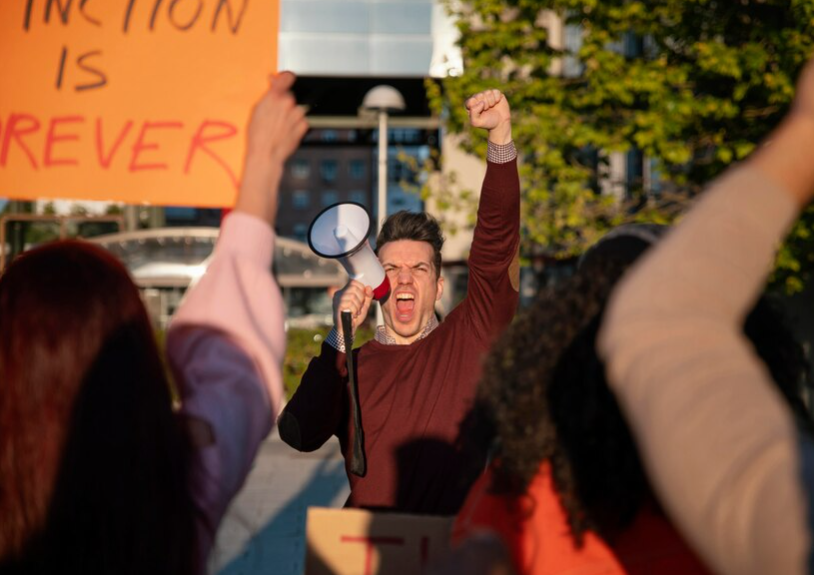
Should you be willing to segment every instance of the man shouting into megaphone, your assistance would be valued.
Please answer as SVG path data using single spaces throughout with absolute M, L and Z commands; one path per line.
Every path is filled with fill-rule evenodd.
M 456 447 L 460 423 L 473 402 L 483 357 L 495 337 L 509 324 L 517 306 L 519 281 L 519 185 L 509 103 L 499 90 L 488 90 L 471 97 L 466 104 L 472 126 L 488 130 L 488 158 L 469 261 L 469 280 L 466 298 L 439 324 L 433 311 L 445 288 L 441 272 L 441 251 L 444 239 L 437 221 L 429 214 L 400 212 L 388 217 L 376 239 L 376 251 L 392 289 L 382 308 L 385 326 L 380 326 L 373 341 L 351 351 L 342 337 L 341 311 L 351 311 L 353 332 L 365 320 L 373 299 L 373 289 L 353 279 L 334 299 L 334 328 L 303 376 L 301 384 L 277 422 L 284 442 L 301 451 L 315 451 L 333 435 L 338 436 L 346 462 L 351 492 L 346 507 L 385 509 L 410 513 L 452 515 L 459 510 L 479 462 L 468 460 Z M 350 375 L 355 375 L 366 465 L 361 475 L 352 464 L 355 428 L 352 415 L 354 407 L 348 383 Z M 353 353 L 353 371 L 349 374 L 346 353 Z

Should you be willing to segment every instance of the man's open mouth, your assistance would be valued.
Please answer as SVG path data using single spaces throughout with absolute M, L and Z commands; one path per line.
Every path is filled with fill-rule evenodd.
M 403 293 L 397 293 L 395 297 L 396 298 L 395 305 L 400 320 L 409 319 L 415 307 L 415 297 L 413 294 L 401 292 Z

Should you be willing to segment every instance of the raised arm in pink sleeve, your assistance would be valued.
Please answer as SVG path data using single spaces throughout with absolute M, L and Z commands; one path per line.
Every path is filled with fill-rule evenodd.
M 791 416 L 765 368 L 741 332 L 744 319 L 756 300 L 771 268 L 776 247 L 797 213 L 790 196 L 757 170 L 742 166 L 719 179 L 681 224 L 630 273 L 612 299 L 599 340 L 611 384 L 634 431 L 653 485 L 676 525 L 715 571 L 724 574 L 804 573 L 810 541 L 805 522 L 807 500 L 802 489 L 797 435 Z
M 198 539 L 200 556 L 204 558 L 208 555 L 218 526 L 230 501 L 242 485 L 256 455 L 260 443 L 271 430 L 283 398 L 281 367 L 285 351 L 284 312 L 280 292 L 271 274 L 274 240 L 274 233 L 267 223 L 250 215 L 234 212 L 225 219 L 209 268 L 199 283 L 191 289 L 172 321 L 167 338 L 168 358 L 182 394 L 182 411 L 184 415 L 208 424 L 214 439 L 210 445 L 194 448 L 191 466 L 191 492 L 199 512 Z

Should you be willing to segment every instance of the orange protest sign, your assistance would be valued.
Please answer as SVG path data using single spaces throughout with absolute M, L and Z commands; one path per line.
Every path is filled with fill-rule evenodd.
M 23 199 L 64 198 L 198 206 L 231 206 L 235 198 L 244 148 L 244 131 L 252 105 L 264 91 L 277 62 L 278 0 L 4 0 L 0 4 L 0 156 L 0 196 Z

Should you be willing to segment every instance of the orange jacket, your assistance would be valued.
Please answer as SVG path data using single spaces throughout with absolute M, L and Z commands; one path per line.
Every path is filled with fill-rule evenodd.
M 492 478 L 491 468 L 483 474 L 472 488 L 463 507 L 455 521 L 453 529 L 453 546 L 475 532 L 488 529 L 497 532 L 509 549 L 516 571 L 522 575 L 710 575 L 706 569 L 665 517 L 644 508 L 630 527 L 618 536 L 612 546 L 592 531 L 585 532 L 583 547 L 577 548 L 569 527 L 566 513 L 554 488 L 548 462 L 544 462 L 530 485 L 525 498 L 488 493 Z

